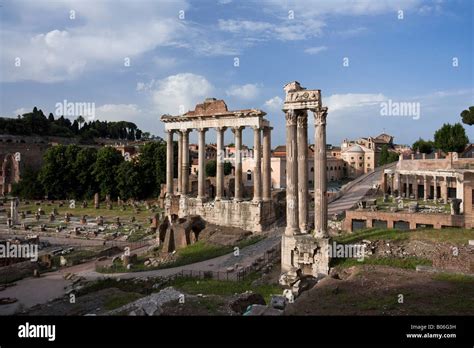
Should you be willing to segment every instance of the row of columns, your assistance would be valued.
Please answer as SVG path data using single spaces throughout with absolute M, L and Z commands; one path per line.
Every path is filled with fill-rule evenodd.
M 256 202 L 267 201 L 271 201 L 271 127 L 253 127 L 254 137 L 254 189 L 253 200 Z M 178 130 L 178 193 L 184 196 L 189 193 L 189 135 L 190 129 Z M 234 134 L 235 154 L 235 178 L 234 201 L 243 201 L 242 162 L 242 134 L 243 126 L 231 127 Z M 227 127 L 216 127 L 217 135 L 216 200 L 222 200 L 224 193 L 224 134 Z M 205 134 L 209 128 L 198 128 L 198 200 L 206 200 L 205 181 L 205 152 L 206 147 Z M 167 130 L 167 195 L 173 195 L 173 179 L 174 175 L 173 170 L 173 134 L 176 130 Z M 262 132 L 263 134 L 263 152 L 262 149 Z
M 287 226 L 284 234 L 289 236 L 308 233 L 308 161 L 307 110 L 287 110 L 286 117 L 287 185 L 286 191 L 287 195 Z M 314 160 L 315 167 L 314 176 L 315 189 L 314 194 L 315 216 L 314 214 L 315 237 L 320 238 L 327 237 L 327 198 L 326 194 L 327 188 L 326 165 L 326 127 L 327 107 L 315 110 L 311 110 L 315 118 L 315 137 Z
M 390 182 L 390 186 L 393 194 L 395 186 L 395 180 L 398 184 L 399 192 L 402 193 L 403 183 L 405 183 L 405 196 L 408 198 L 410 194 L 409 189 L 409 185 L 412 181 L 412 188 L 413 194 L 415 199 L 418 199 L 418 183 L 417 179 L 418 175 L 411 175 L 395 173 L 391 173 L 393 174 L 388 174 Z M 434 189 L 433 199 L 438 201 L 438 193 L 437 189 L 439 180 L 440 178 L 436 175 L 422 175 L 423 179 L 424 190 L 423 191 L 424 201 L 426 201 L 430 194 L 430 176 L 433 183 Z M 441 187 L 441 198 L 446 202 L 448 198 L 448 177 L 443 175 L 443 179 Z M 388 186 L 386 184 L 386 189 L 385 193 L 387 193 Z

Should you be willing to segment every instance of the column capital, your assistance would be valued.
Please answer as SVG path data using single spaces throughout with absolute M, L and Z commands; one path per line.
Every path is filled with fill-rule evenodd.
M 315 125 L 319 126 L 320 125 L 326 125 L 326 121 L 328 110 L 328 108 L 326 107 L 322 107 L 322 108 L 310 110 L 313 111 L 313 112 L 315 120 Z
M 235 127 L 231 127 L 232 132 L 234 133 L 238 131 L 239 131 L 239 132 L 243 130 L 244 127 L 242 126 L 233 126 Z
M 297 125 L 297 113 L 292 109 L 288 110 L 287 110 L 285 114 L 286 121 L 286 125 L 288 126 L 292 126 Z
M 307 114 L 305 113 L 298 113 L 297 118 L 297 127 L 300 128 L 307 128 Z
M 168 134 L 175 134 L 173 133 L 177 130 L 171 129 L 167 129 L 164 131 Z
M 209 130 L 208 129 L 208 128 L 197 128 L 197 131 L 200 133 L 204 133 Z
M 228 127 L 226 126 L 222 126 L 214 128 L 219 132 L 221 132 L 226 131 Z
M 180 129 L 179 131 L 182 135 L 186 135 L 190 133 L 191 130 L 189 129 L 182 128 L 184 129 Z
M 262 130 L 264 128 L 260 126 L 253 126 L 251 127 L 254 131 L 258 130 Z

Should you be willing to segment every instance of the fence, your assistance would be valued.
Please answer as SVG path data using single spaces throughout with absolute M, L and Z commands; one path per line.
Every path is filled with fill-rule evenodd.
M 260 257 L 250 265 L 246 267 L 241 267 L 229 272 L 230 271 L 214 271 L 210 270 L 206 271 L 198 270 L 189 270 L 183 269 L 180 271 L 167 276 L 161 277 L 164 281 L 172 281 L 181 278 L 210 279 L 220 280 L 243 281 L 251 274 L 256 271 L 260 270 L 265 267 L 266 264 L 271 261 L 275 261 L 280 257 L 281 243 L 278 243 L 275 247 L 267 251 Z

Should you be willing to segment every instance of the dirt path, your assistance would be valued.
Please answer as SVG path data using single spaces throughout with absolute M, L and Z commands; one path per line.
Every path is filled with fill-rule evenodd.
M 12 304 L 0 306 L 0 315 L 9 315 L 13 314 L 20 308 L 29 308 L 37 304 L 42 304 L 46 303 L 50 300 L 64 296 L 65 290 L 72 282 L 63 278 L 65 274 L 72 273 L 90 280 L 94 280 L 107 277 L 128 279 L 129 278 L 161 277 L 179 273 L 183 270 L 204 271 L 216 271 L 225 272 L 227 267 L 238 264 L 244 267 L 251 265 L 253 261 L 260 257 L 268 250 L 276 246 L 280 241 L 280 237 L 283 232 L 283 228 L 278 228 L 269 236 L 261 241 L 240 250 L 239 256 L 235 256 L 231 253 L 212 259 L 184 266 L 166 269 L 140 272 L 106 274 L 95 272 L 95 261 L 90 262 L 62 269 L 58 271 L 44 274 L 41 278 L 28 278 L 18 281 L 15 286 L 9 287 L 0 292 L 0 297 L 12 297 L 19 300 Z

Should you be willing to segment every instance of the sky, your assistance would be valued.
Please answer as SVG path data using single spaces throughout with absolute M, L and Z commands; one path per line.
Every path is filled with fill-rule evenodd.
M 249 108 L 263 109 L 273 127 L 272 146 L 285 143 L 285 118 L 281 110 L 284 97 L 283 85 L 295 80 L 308 89 L 321 89 L 323 105 L 328 107 L 327 142 L 338 146 L 343 140 L 376 135 L 385 132 L 394 136 L 397 144 L 411 144 L 419 138 L 432 139 L 433 133 L 445 123 L 459 122 L 461 111 L 474 104 L 473 32 L 474 1 L 468 0 L 239 0 L 149 0 L 119 1 L 94 0 L 0 1 L 0 117 L 15 117 L 37 106 L 47 114 L 55 112 L 57 102 L 95 103 L 95 119 L 114 121 L 124 120 L 136 123 L 141 130 L 164 137 L 160 116 L 164 114 L 179 115 L 209 97 L 224 99 L 230 110 Z M 252 147 L 253 137 L 251 129 L 245 129 L 243 142 Z M 474 142 L 474 127 L 465 126 L 470 140 Z M 215 131 L 208 131 L 207 142 L 215 142 Z M 232 142 L 232 132 L 226 131 L 225 142 Z M 397 112 L 403 105 L 412 107 L 404 113 Z M 309 117 L 311 135 L 314 123 Z M 191 141 L 198 138 L 193 131 Z

